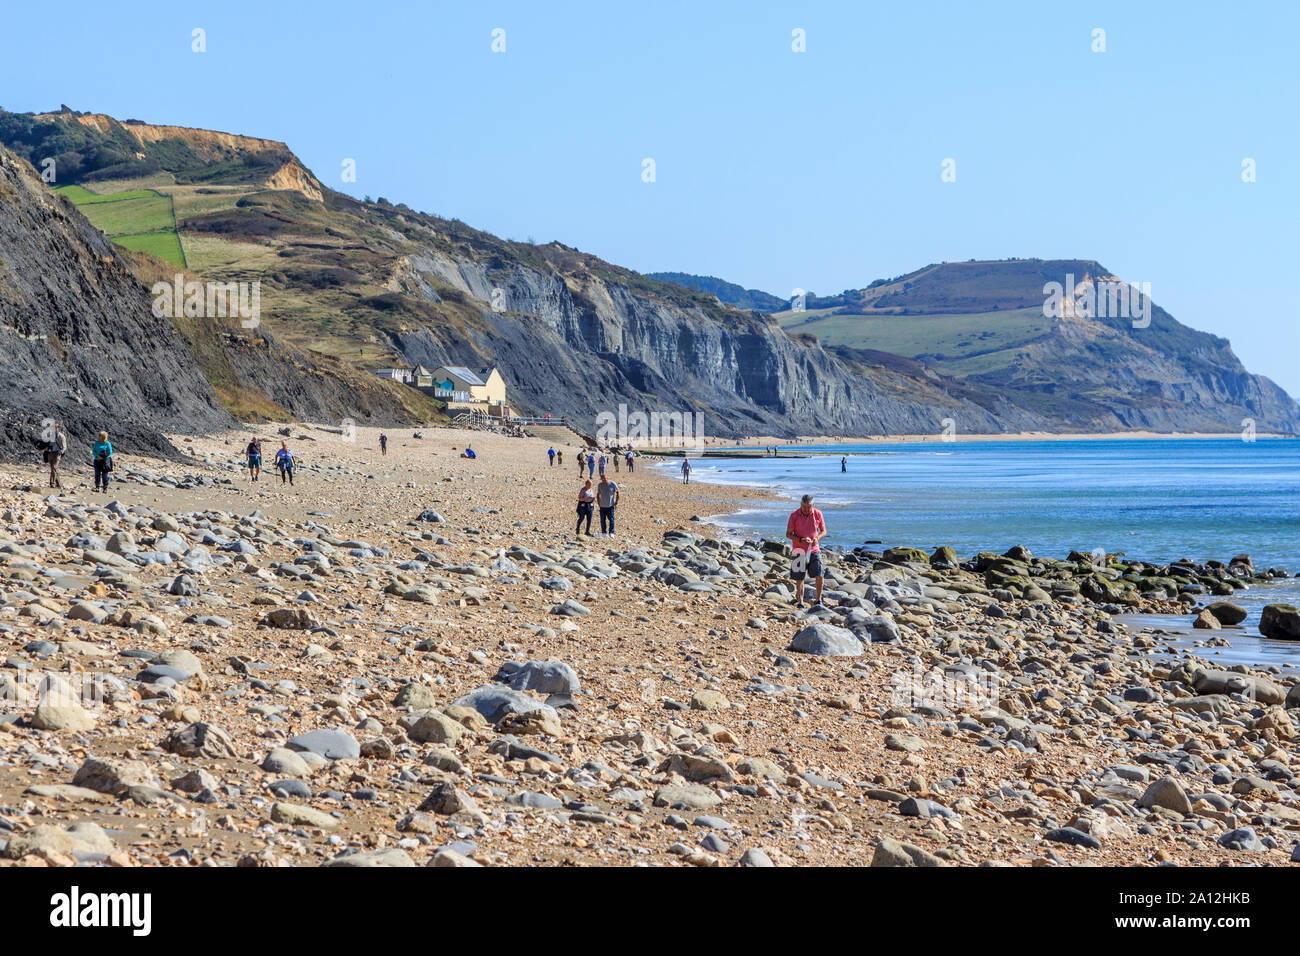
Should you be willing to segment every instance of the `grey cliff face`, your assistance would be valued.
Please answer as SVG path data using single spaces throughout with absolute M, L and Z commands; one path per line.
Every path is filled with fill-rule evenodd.
M 69 436 L 69 455 L 101 429 L 109 431 L 117 448 L 138 452 L 175 452 L 162 431 L 189 432 L 227 427 L 233 423 L 168 320 L 154 316 L 149 292 L 132 276 L 114 247 L 65 200 L 50 192 L 27 164 L 0 148 L 0 419 L 0 455 L 30 455 L 44 417 L 62 417 Z

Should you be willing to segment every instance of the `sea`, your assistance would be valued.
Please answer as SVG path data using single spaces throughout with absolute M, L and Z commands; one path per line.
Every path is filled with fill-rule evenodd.
M 905 545 L 927 549 L 950 544 L 962 560 L 982 550 L 1002 551 L 1021 544 L 1037 555 L 1064 558 L 1072 550 L 1089 553 L 1098 549 L 1160 564 L 1185 557 L 1198 562 L 1249 553 L 1257 571 L 1275 567 L 1300 576 L 1300 440 L 1280 438 L 1099 439 L 1012 441 L 945 441 L 938 437 L 926 442 L 781 446 L 779 458 L 692 458 L 692 481 L 764 488 L 784 499 L 706 518 L 736 537 L 783 537 L 787 517 L 803 493 L 811 493 L 827 519 L 827 545 L 885 547 Z M 1244 624 L 1218 632 L 1190 631 L 1191 616 L 1130 615 L 1125 623 L 1168 630 L 1174 647 L 1195 647 L 1197 653 L 1223 663 L 1300 667 L 1300 643 L 1264 639 L 1258 633 L 1258 616 L 1265 603 L 1300 603 L 1300 578 L 1239 591 L 1234 599 L 1250 612 Z M 1205 648 L 1205 637 L 1226 636 L 1231 648 Z M 675 474 L 680 463 L 671 460 L 660 466 Z

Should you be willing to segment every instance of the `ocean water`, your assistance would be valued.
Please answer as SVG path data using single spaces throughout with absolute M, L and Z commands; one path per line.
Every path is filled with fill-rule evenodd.
M 1240 553 L 1250 553 L 1256 569 L 1279 568 L 1300 574 L 1300 440 L 1261 438 L 1248 442 L 1237 439 L 1000 441 L 944 442 L 938 439 L 926 443 L 785 446 L 790 457 L 746 459 L 694 458 L 692 480 L 769 488 L 787 501 L 709 518 L 714 523 L 744 535 L 783 536 L 786 518 L 803 493 L 813 493 L 830 530 L 825 543 L 847 547 L 908 545 L 927 549 L 950 544 L 963 559 L 981 550 L 1001 551 L 1020 543 L 1036 554 L 1064 558 L 1072 549 L 1090 553 L 1096 549 L 1161 563 L 1181 558 L 1227 560 Z M 1255 635 L 1259 609 L 1268 602 L 1300 602 L 1300 580 L 1239 592 L 1238 601 L 1252 613 L 1241 628 L 1216 632 L 1233 639 Z M 1246 652 L 1250 663 L 1300 661 L 1300 645 L 1263 640 L 1272 649 L 1267 655 L 1257 646 Z M 1155 622 L 1169 627 L 1185 627 L 1191 618 Z M 840 455 L 848 455 L 847 472 L 840 472 Z

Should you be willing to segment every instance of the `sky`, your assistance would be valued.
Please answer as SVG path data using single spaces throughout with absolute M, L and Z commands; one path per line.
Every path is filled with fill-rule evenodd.
M 1023 257 L 1095 259 L 1128 282 L 1150 282 L 1153 299 L 1186 325 L 1228 337 L 1248 369 L 1268 375 L 1300 398 L 1296 219 L 1300 206 L 1299 68 L 1300 5 L 1288 3 L 1110 2 L 865 3 L 855 2 L 457 3 L 260 2 L 92 4 L 74 0 L 53 16 L 40 4 L 9 5 L 0 39 L 0 107 L 13 111 L 77 110 L 284 140 L 324 184 L 360 197 L 383 197 L 516 240 L 558 241 L 641 272 L 672 270 L 715 276 L 785 297 L 800 289 L 828 295 L 940 261 Z M 342 181 L 346 159 L 355 161 L 356 182 Z

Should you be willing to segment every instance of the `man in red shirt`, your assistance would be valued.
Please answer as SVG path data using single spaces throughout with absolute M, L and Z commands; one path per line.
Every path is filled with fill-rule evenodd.
M 803 607 L 804 580 L 806 575 L 815 578 L 816 602 L 820 606 L 824 581 L 824 576 L 820 553 L 819 541 L 827 532 L 825 521 L 821 511 L 813 507 L 813 495 L 806 494 L 802 496 L 800 508 L 791 513 L 788 521 L 786 536 L 792 543 L 791 577 L 796 586 L 795 606 Z

